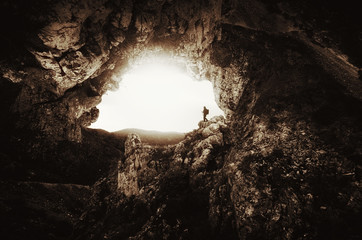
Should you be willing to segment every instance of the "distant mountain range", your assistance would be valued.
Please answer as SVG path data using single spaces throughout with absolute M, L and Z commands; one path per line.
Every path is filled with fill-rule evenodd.
M 131 128 L 129 129 L 125 129 L 118 131 L 112 133 L 118 136 L 123 137 L 127 137 L 128 134 L 133 133 L 138 134 L 140 137 L 142 142 L 147 144 L 154 145 L 169 145 L 176 144 L 183 140 L 185 136 L 185 134 L 184 133 L 174 132 L 164 132 L 148 130 L 136 129 Z

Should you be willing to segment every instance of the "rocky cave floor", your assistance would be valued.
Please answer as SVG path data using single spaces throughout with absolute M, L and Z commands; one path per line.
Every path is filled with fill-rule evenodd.
M 361 235 L 360 201 L 362 197 L 359 188 L 358 181 L 350 181 L 358 178 L 346 166 L 326 167 L 323 162 L 310 159 L 303 163 L 289 161 L 287 166 L 281 161 L 286 151 L 276 149 L 266 157 L 257 154 L 243 162 L 226 164 L 225 160 L 230 148 L 229 141 L 226 137 L 229 130 L 224 118 L 220 116 L 199 124 L 199 128 L 185 135 L 185 139 L 174 145 L 150 145 L 143 142 L 137 134 L 129 134 L 127 138 L 101 130 L 83 129 L 83 139 L 82 144 L 75 146 L 68 142 L 63 148 L 71 151 L 56 152 L 50 156 L 73 161 L 82 154 L 88 159 L 92 159 L 92 166 L 87 166 L 87 170 L 105 171 L 106 175 L 94 175 L 92 179 L 86 179 L 88 172 L 80 172 L 73 168 L 66 170 L 69 178 L 54 178 L 56 171 L 51 168 L 52 174 L 43 173 L 48 169 L 28 169 L 23 165 L 24 174 L 9 180 L 2 175 L 0 204 L 1 218 L 1 239 L 241 239 L 236 230 L 235 212 L 230 193 L 233 187 L 228 177 L 229 168 L 236 168 L 240 171 L 245 171 L 261 180 L 270 182 L 270 189 L 260 194 L 269 195 L 279 198 L 268 205 L 256 205 L 257 210 L 252 208 L 245 210 L 273 213 L 271 226 L 261 217 L 256 224 L 261 224 L 267 231 L 254 234 L 250 239 L 258 239 L 273 236 L 276 240 L 281 233 L 289 230 L 283 226 L 288 226 L 295 231 L 290 233 L 290 239 L 356 239 L 360 239 Z M 259 201 L 257 194 L 243 200 L 251 203 Z M 108 163 L 109 169 L 101 169 L 96 160 Z M 323 187 L 311 190 L 310 186 L 318 186 L 317 181 L 323 181 Z M 336 178 L 336 171 L 344 172 Z M 255 191 L 257 185 L 246 191 Z M 10 172 L 12 166 L 6 166 Z M 322 156 L 328 152 L 320 152 Z
M 227 130 L 224 118 L 220 116 L 199 124 L 200 128 L 185 135 L 185 139 L 174 145 L 150 145 L 142 142 L 138 134 L 129 134 L 127 138 L 101 130 L 84 129 L 82 145 L 74 146 L 69 142 L 62 148 L 70 150 L 54 152 L 48 157 L 74 160 L 75 149 L 86 158 L 92 160 L 92 166 L 81 166 L 100 171 L 107 171 L 97 168 L 96 160 L 106 161 L 110 167 L 106 175 L 92 184 L 97 178 L 87 179 L 83 176 L 89 176 L 88 172 L 78 172 L 71 169 L 77 176 L 70 174 L 68 179 L 54 177 L 54 169 L 47 169 L 53 173 L 45 173 L 46 165 L 39 169 L 34 166 L 29 170 L 21 161 L 17 162 L 18 166 L 14 167 L 12 162 L 4 166 L 7 170 L 7 176 L 2 174 L 0 203 L 1 209 L 1 239 L 23 239 L 32 236 L 38 239 L 216 239 L 220 236 L 230 239 L 237 239 L 236 233 L 232 229 L 232 211 L 230 206 L 221 205 L 228 200 L 220 198 L 226 194 L 226 177 L 221 175 L 221 171 L 227 147 L 224 141 L 222 132 Z M 216 215 L 211 222 L 207 218 L 214 215 L 213 211 L 220 211 L 220 205 L 227 217 L 221 225 Z M 212 228 L 211 223 L 221 226 L 218 230 Z M 97 149 L 87 153 L 91 148 Z M 24 171 L 15 173 L 19 169 Z

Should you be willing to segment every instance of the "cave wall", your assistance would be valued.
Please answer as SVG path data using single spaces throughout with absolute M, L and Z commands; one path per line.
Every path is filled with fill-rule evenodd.
M 118 86 L 111 76 L 115 74 L 121 74 L 129 59 L 142 53 L 144 49 L 157 48 L 171 51 L 175 55 L 184 56 L 189 60 L 188 64 L 196 76 L 203 76 L 214 82 L 216 101 L 227 114 L 235 108 L 246 84 L 247 58 L 239 58 L 239 62 L 231 60 L 238 51 L 254 51 L 246 48 L 232 49 L 219 41 L 230 28 L 242 28 L 256 31 L 244 32 L 251 37 L 255 33 L 267 33 L 272 37 L 276 35 L 283 35 L 304 41 L 319 64 L 330 74 L 338 75 L 337 79 L 358 99 L 361 94 L 359 71 L 360 63 L 357 56 L 361 53 L 360 44 L 359 27 L 352 7 L 337 11 L 334 5 L 324 6 L 322 1 L 314 3 L 294 3 L 286 1 L 277 1 L 273 3 L 263 3 L 263 1 L 223 1 L 219 0 L 207 1 L 93 1 L 89 0 L 77 1 L 38 1 L 34 4 L 19 0 L 2 3 L 2 39 L 1 70 L 3 81 L 9 81 L 21 89 L 11 107 L 11 113 L 19 118 L 16 127 L 30 129 L 42 137 L 61 140 L 66 139 L 77 141 L 81 140 L 80 126 L 87 126 L 98 117 L 96 107 L 105 91 Z M 339 19 L 350 26 L 341 34 Z M 270 48 L 267 35 L 264 43 L 258 42 L 266 49 Z M 288 51 L 292 55 L 291 50 L 279 46 L 280 51 Z M 323 9 L 321 16 L 314 15 L 319 9 Z M 235 37 L 234 41 L 246 40 Z M 7 22 L 13 23 L 11 28 Z
M 99 114 L 96 106 L 105 92 L 117 86 L 117 82 L 112 79 L 113 74 L 121 74 L 130 59 L 149 49 L 163 49 L 188 59 L 188 66 L 197 77 L 204 76 L 213 83 L 216 101 L 225 112 L 229 130 L 224 133 L 224 140 L 227 147 L 225 159 L 219 169 L 226 178 L 222 184 L 226 189 L 212 206 L 221 210 L 220 215 L 214 212 L 211 217 L 222 220 L 231 209 L 232 227 L 239 239 L 288 239 L 353 238 L 362 234 L 358 229 L 361 198 L 362 121 L 361 42 L 361 31 L 357 8 L 347 2 L 342 7 L 322 1 L 239 1 L 233 0 L 193 1 L 135 1 L 129 0 L 105 1 L 39 1 L 32 3 L 17 0 L 1 2 L 1 90 L 3 116 L 1 138 L 3 145 L 10 147 L 2 152 L 7 166 L 16 158 L 16 149 L 22 149 L 25 161 L 31 155 L 52 165 L 50 152 L 66 148 L 59 143 L 72 142 L 77 150 L 84 140 L 81 130 L 95 120 Z M 57 167 L 65 163 L 70 168 L 73 157 L 64 162 L 65 155 L 60 157 Z M 124 149 L 112 149 L 119 159 Z M 83 168 L 84 159 L 75 170 Z M 211 192 L 220 193 L 216 186 Z M 99 161 L 98 165 L 111 163 Z
M 231 200 L 234 206 L 238 230 L 240 238 L 251 239 L 268 238 L 272 239 L 327 238 L 341 239 L 345 237 L 349 238 L 360 234 L 357 229 L 360 193 L 360 181 L 361 169 L 360 165 L 361 125 L 361 102 L 349 88 L 344 85 L 338 75 L 330 72 L 339 72 L 341 65 L 335 65 L 327 71 L 315 56 L 314 48 L 304 44 L 304 40 L 296 39 L 287 35 L 276 35 L 238 28 L 224 28 L 224 38 L 221 45 L 236 49 L 254 49 L 236 54 L 231 61 L 247 61 L 243 79 L 248 79 L 230 120 L 230 140 L 231 147 L 224 165 L 231 187 Z M 354 74 L 353 68 L 349 75 Z M 293 224 L 289 221 L 293 217 Z
M 21 17 L 21 20 L 32 23 L 37 27 L 28 29 L 19 22 L 19 31 L 24 31 L 21 37 L 9 28 L 4 40 L 9 42 L 15 38 L 23 37 L 22 47 L 23 53 L 5 52 L 3 59 L 14 57 L 2 65 L 2 76 L 6 79 L 21 86 L 21 90 L 12 106 L 12 112 L 19 116 L 19 128 L 24 127 L 30 129 L 44 137 L 77 141 L 81 140 L 80 126 L 87 125 L 96 119 L 97 114 L 89 114 L 101 100 L 101 95 L 107 90 L 114 87 L 110 76 L 115 73 L 119 74 L 129 58 L 140 53 L 148 46 L 155 45 L 178 52 L 182 52 L 197 57 L 202 54 L 199 52 L 214 40 L 216 22 L 220 16 L 221 1 L 213 1 L 205 5 L 198 2 L 187 2 L 177 1 L 172 4 L 164 1 L 81 1 L 43 2 L 31 7 L 32 11 L 26 12 L 22 0 L 9 3 L 4 2 L 4 14 L 10 17 Z M 39 8 L 39 15 L 33 12 L 32 8 Z

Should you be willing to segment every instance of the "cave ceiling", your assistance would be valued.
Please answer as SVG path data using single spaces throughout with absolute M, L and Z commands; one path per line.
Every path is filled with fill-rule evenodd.
M 97 119 L 98 113 L 96 106 L 101 100 L 101 95 L 118 84 L 111 79 L 114 74 L 122 74 L 130 59 L 148 49 L 160 49 L 188 59 L 188 64 L 195 74 L 205 77 L 214 83 L 216 101 L 228 115 L 233 113 L 246 84 L 250 79 L 249 59 L 261 57 L 253 53 L 254 49 L 264 50 L 266 57 L 275 50 L 288 52 L 291 62 L 296 61 L 299 49 L 295 51 L 271 43 L 280 38 L 285 39 L 287 45 L 288 39 L 302 43 L 313 57 L 314 61 L 335 76 L 351 95 L 361 99 L 361 82 L 359 74 L 361 65 L 361 33 L 356 10 L 351 6 L 324 5 L 322 1 L 295 2 L 291 1 L 241 1 L 231 0 L 185 1 L 178 0 L 140 1 L 131 0 L 99 1 L 86 0 L 78 1 L 67 0 L 57 1 L 1 1 L 1 58 L 0 71 L 4 81 L 18 89 L 10 108 L 10 114 L 17 115 L 17 127 L 25 127 L 63 138 L 74 139 L 79 138 L 79 126 L 86 126 Z M 55 125 L 64 130 L 56 133 L 49 128 Z

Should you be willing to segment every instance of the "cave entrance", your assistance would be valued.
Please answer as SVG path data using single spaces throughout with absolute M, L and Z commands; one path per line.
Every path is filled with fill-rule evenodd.
M 119 88 L 115 91 L 108 92 L 102 97 L 102 101 L 98 106 L 100 113 L 98 120 L 90 126 L 93 128 L 101 128 L 111 132 L 128 128 L 134 128 L 147 130 L 184 132 L 189 132 L 198 127 L 198 122 L 203 118 L 202 114 L 203 106 L 206 106 L 210 110 L 209 119 L 213 116 L 224 115 L 223 111 L 216 104 L 213 91 L 212 83 L 205 79 L 197 81 L 187 69 L 187 64 L 170 56 L 157 54 L 159 55 L 144 57 L 133 62 L 126 72 L 119 77 Z

